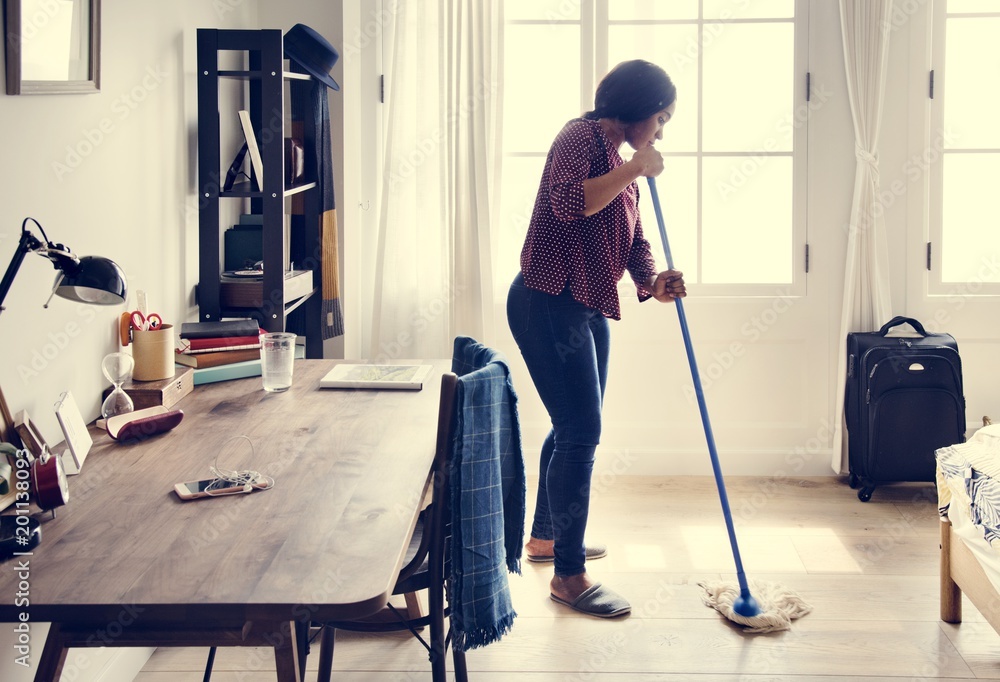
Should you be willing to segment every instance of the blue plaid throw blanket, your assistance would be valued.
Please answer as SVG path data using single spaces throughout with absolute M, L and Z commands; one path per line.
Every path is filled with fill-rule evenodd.
M 456 397 L 458 412 L 451 472 L 453 532 L 451 549 L 452 567 L 450 599 L 452 646 L 462 651 L 491 644 L 508 632 L 516 615 L 512 605 L 507 575 L 508 571 L 520 574 L 520 560 L 524 536 L 525 502 L 525 477 L 516 396 L 509 374 L 509 367 L 502 355 L 468 337 L 458 337 L 455 342 L 452 370 L 459 377 Z

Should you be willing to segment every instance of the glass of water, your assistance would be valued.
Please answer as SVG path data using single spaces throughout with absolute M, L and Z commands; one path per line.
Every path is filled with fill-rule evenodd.
M 292 384 L 296 334 L 283 332 L 275 332 L 262 335 L 261 355 L 263 387 L 266 392 L 282 392 L 288 390 Z

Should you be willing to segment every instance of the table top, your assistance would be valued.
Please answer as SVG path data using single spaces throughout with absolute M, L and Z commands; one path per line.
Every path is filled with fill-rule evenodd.
M 16 621 L 26 611 L 34 622 L 89 622 L 143 614 L 143 620 L 226 625 L 261 619 L 300 619 L 309 611 L 313 619 L 357 618 L 384 607 L 393 586 L 423 496 L 434 451 L 441 374 L 450 368 L 447 360 L 401 361 L 434 364 L 434 370 L 421 391 L 319 389 L 320 378 L 337 362 L 332 360 L 297 360 L 293 385 L 286 393 L 264 393 L 259 377 L 199 386 L 173 408 L 185 411 L 182 423 L 172 431 L 135 444 L 117 443 L 99 431 L 80 475 L 69 477 L 70 501 L 42 524 L 42 542 L 31 554 L 0 565 L 0 621 Z M 254 469 L 276 479 L 272 490 L 181 502 L 172 489 L 177 482 L 209 478 L 217 455 L 220 469 Z M 20 575 L 7 567 L 24 559 L 29 562 L 29 605 L 15 604 Z M 250 448 L 241 435 L 251 439 L 255 452 L 251 462 Z

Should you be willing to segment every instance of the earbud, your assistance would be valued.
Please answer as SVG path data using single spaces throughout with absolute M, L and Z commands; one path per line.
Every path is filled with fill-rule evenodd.
M 244 493 L 248 493 L 252 492 L 252 486 L 250 483 L 246 483 L 243 488 Z

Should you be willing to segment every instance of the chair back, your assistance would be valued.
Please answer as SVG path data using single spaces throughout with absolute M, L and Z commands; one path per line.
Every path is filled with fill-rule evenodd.
M 400 571 L 398 582 L 403 582 L 421 568 L 426 560 L 431 583 L 443 584 L 447 571 L 446 543 L 451 534 L 451 516 L 449 475 L 457 416 L 456 398 L 458 379 L 456 374 L 450 372 L 442 375 L 435 454 L 429 478 L 431 489 L 431 503 L 424 512 L 423 533 L 420 544 L 414 556 Z

